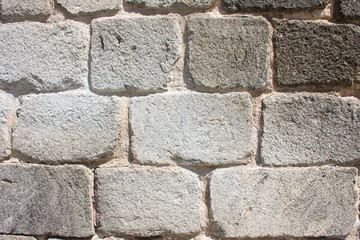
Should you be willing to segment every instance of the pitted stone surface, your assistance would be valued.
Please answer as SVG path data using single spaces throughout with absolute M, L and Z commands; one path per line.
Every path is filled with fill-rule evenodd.
M 89 94 L 75 93 L 60 93 L 56 94 L 30 95 L 22 98 L 23 103 L 18 114 L 19 116 L 14 128 L 13 139 L 13 148 L 23 154 L 39 161 L 52 163 L 63 162 L 79 162 L 94 159 L 111 157 L 115 151 L 120 127 L 120 109 L 117 97 L 105 97 Z
M 142 8 L 159 9 L 163 8 L 166 9 L 204 9 L 209 8 L 214 5 L 215 1 L 216 0 L 190 0 L 192 1 L 184 0 L 123 0 L 127 3 L 133 4 L 137 6 Z
M 354 229 L 357 217 L 357 208 L 358 196 L 356 188 L 357 168 L 326 168 L 291 168 L 287 169 L 281 168 L 277 169 L 255 168 L 232 168 L 216 170 L 212 175 L 210 181 L 210 194 L 212 222 L 212 230 L 218 235 L 224 237 L 252 238 L 273 237 L 323 237 L 346 236 Z
M 24 236 L 8 235 L 0 235 L 0 240 L 37 240 L 36 238 L 28 236 Z
M 359 81 L 360 71 L 360 45 L 353 39 L 360 39 L 360 26 L 349 24 L 333 24 L 321 21 L 302 21 L 293 20 L 289 21 L 280 21 L 275 29 L 274 34 L 275 63 L 276 69 L 276 82 L 283 85 L 322 84 L 331 84 L 352 85 L 354 81 Z
M 355 98 L 342 98 L 330 95 L 322 94 L 293 94 L 289 95 L 279 94 L 266 98 L 263 102 L 263 133 L 261 145 L 261 156 L 265 164 L 272 165 L 297 165 L 321 163 L 345 163 L 360 160 L 360 101 Z
M 96 13 L 101 12 L 106 12 L 119 10 L 120 6 L 120 0 L 83 0 L 79 1 L 71 0 L 57 0 L 58 5 L 59 4 L 67 10 L 70 14 L 75 15 L 83 15 Z
M 0 92 L 0 160 L 8 156 L 11 152 L 11 129 L 12 123 L 15 119 L 17 104 L 18 104 L 16 100 L 12 95 Z
M 204 215 L 205 211 L 202 200 L 202 187 L 197 175 L 187 170 L 181 169 L 140 169 L 118 168 L 98 168 L 96 171 L 96 190 L 95 194 L 97 203 L 97 209 L 98 219 L 100 226 L 98 230 L 105 235 L 118 234 L 125 234 L 144 237 L 149 236 L 156 236 L 164 234 L 188 234 L 200 232 L 205 220 Z
M 71 21 L 64 22 L 55 24 L 29 23 L 4 24 L 0 25 L 0 88 L 5 89 L 20 94 L 32 92 L 43 92 L 58 91 L 75 88 L 82 86 L 86 83 L 88 72 L 88 55 L 89 33 L 88 27 L 84 24 Z
M 132 98 L 130 104 L 130 122 L 132 134 L 131 141 L 131 150 L 135 161 L 144 164 L 153 164 L 157 165 L 170 164 L 174 162 L 181 164 L 215 164 L 248 163 L 253 155 L 254 131 L 252 124 L 252 103 L 249 95 L 245 93 L 215 94 L 187 93 L 168 93 L 146 97 Z
M 1 0 L 0 3 L 0 17 L 6 19 L 18 19 L 30 17 L 45 17 L 50 15 L 52 11 L 52 6 L 49 0 Z
M 0 189 L 1 193 L 0 198 L 0 232 L 10 234 L 41 235 L 51 235 L 69 237 L 88 237 L 94 234 L 92 215 L 92 188 L 93 178 L 90 171 L 86 168 L 81 166 L 69 166 L 53 167 L 41 165 L 28 165 L 13 164 L 9 165 L 0 165 Z
M 189 75 L 188 84 L 194 88 L 205 88 L 226 89 L 241 88 L 260 89 L 264 88 L 268 85 L 270 74 L 271 30 L 271 26 L 264 18 L 258 17 L 235 17 L 213 18 L 193 17 L 188 19 L 187 24 L 187 29 L 189 36 L 189 52 L 187 64 Z
M 355 18 L 360 18 L 360 0 L 340 0 L 338 4 L 339 6 L 339 12 L 342 17 Z
M 110 92 L 133 90 L 141 91 L 164 90 L 171 79 L 172 71 L 182 49 L 182 37 L 177 17 L 140 17 L 120 18 L 116 17 L 96 20 L 92 21 L 91 80 L 92 90 Z

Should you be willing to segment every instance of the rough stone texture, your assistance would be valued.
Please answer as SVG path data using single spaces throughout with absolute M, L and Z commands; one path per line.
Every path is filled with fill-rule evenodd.
M 28 236 L 24 236 L 8 235 L 0 235 L 0 240 L 37 240 L 36 238 Z
M 204 215 L 205 211 L 202 200 L 202 187 L 197 175 L 187 170 L 181 169 L 140 169 L 118 168 L 96 169 L 96 189 L 95 193 L 97 204 L 97 210 L 99 226 L 99 231 L 105 235 L 118 234 L 125 234 L 139 236 L 156 236 L 164 234 L 188 234 L 200 232 L 201 228 L 204 223 Z
M 134 160 L 143 164 L 170 164 L 174 162 L 181 164 L 215 164 L 248 163 L 253 155 L 254 131 L 252 125 L 252 103 L 249 95 L 245 93 L 213 94 L 188 93 L 168 93 L 131 99 L 129 112 L 132 135 L 131 140 L 131 149 Z
M 74 93 L 60 93 L 56 94 L 31 95 L 22 98 L 23 103 L 18 114 L 19 116 L 14 128 L 13 137 L 13 148 L 21 153 L 26 155 L 32 158 L 43 162 L 56 163 L 61 161 L 72 162 L 78 162 L 83 160 L 103 158 L 109 157 L 113 155 L 117 143 L 120 126 L 120 110 L 117 97 L 103 97 L 90 94 Z
M 204 9 L 209 8 L 214 5 L 215 1 L 216 0 L 190 0 L 192 1 L 186 0 L 124 0 L 125 2 L 126 3 L 133 4 L 137 6 L 142 8 L 159 9 L 163 8 L 166 9 Z
M 75 15 L 82 15 L 91 14 L 101 12 L 115 11 L 120 9 L 120 0 L 57 0 L 58 5 L 59 4 L 67 10 L 70 14 Z
M 49 0 L 0 0 L 0 17 L 4 19 L 17 19 L 37 17 L 45 17 L 50 15 L 52 11 L 52 6 Z
M 226 10 L 231 12 L 242 11 L 257 11 L 284 10 L 298 10 L 312 8 L 317 8 L 326 7 L 328 0 L 271 0 L 222 0 L 223 5 Z
M 189 35 L 188 58 L 187 64 L 189 75 L 188 84 L 194 88 L 219 88 L 224 89 L 241 88 L 260 89 L 265 88 L 268 84 L 270 74 L 271 26 L 264 18 L 258 17 L 238 17 L 210 18 L 194 17 L 187 20 L 187 30 Z
M 357 43 L 360 38 L 360 26 L 349 24 L 333 24 L 321 21 L 299 21 L 293 20 L 291 21 L 280 21 L 274 32 L 275 65 L 276 67 L 276 79 L 277 83 L 284 85 L 319 84 L 332 84 L 351 85 L 355 81 L 360 81 L 360 45 Z
M 8 90 L 19 94 L 31 92 L 43 92 L 58 91 L 75 88 L 82 86 L 86 83 L 88 72 L 88 53 L 89 31 L 88 27 L 84 24 L 71 21 L 54 24 L 28 23 L 4 24 L 0 25 L 0 88 Z
M 263 102 L 263 133 L 261 147 L 261 155 L 265 164 L 272 165 L 295 165 L 329 163 L 345 163 L 360 160 L 360 101 L 355 98 L 341 98 L 334 96 L 323 94 L 295 94 L 291 95 L 280 94 L 266 98 Z
M 17 105 L 17 101 L 16 100 L 12 95 L 0 92 L 0 160 L 8 156 L 11 152 L 11 129 L 12 123 L 15 119 L 15 114 Z
M 164 90 L 171 79 L 172 71 L 181 51 L 182 45 L 182 37 L 177 17 L 142 17 L 116 18 L 97 19 L 92 22 L 92 47 L 91 54 L 92 58 L 91 65 L 91 85 L 94 90 L 106 92 L 140 90 L 144 91 L 153 90 Z
M 291 168 L 287 169 L 235 168 L 217 170 L 212 174 L 210 182 L 210 196 L 212 220 L 212 229 L 217 235 L 225 237 L 253 238 L 262 237 L 306 237 L 323 237 L 346 236 L 354 229 L 357 218 L 357 209 L 358 197 L 356 185 L 357 173 L 357 168 L 326 168 Z
M 338 9 L 340 16 L 348 18 L 360 18 L 360 0 L 339 0 L 338 7 L 340 9 Z
M 10 234 L 43 235 L 51 235 L 68 237 L 88 237 L 94 234 L 92 215 L 92 188 L 93 178 L 90 171 L 86 168 L 81 166 L 69 166 L 53 167 L 41 165 L 28 165 L 12 164 L 10 165 L 0 165 L 0 232 Z

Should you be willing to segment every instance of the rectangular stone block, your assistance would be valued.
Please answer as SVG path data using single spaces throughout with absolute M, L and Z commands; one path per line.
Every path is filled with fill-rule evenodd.
M 23 94 L 31 92 L 48 92 L 59 91 L 76 88 L 84 86 L 87 81 L 88 71 L 88 57 L 89 31 L 88 27 L 84 24 L 68 20 L 64 22 L 53 24 L 47 24 L 31 22 L 23 23 L 4 24 L 0 25 L 0 49 L 2 50 L 0 56 L 0 88 L 19 94 Z
M 120 0 L 83 0 L 79 1 L 69 0 L 57 0 L 57 3 L 66 9 L 70 14 L 75 15 L 84 15 L 97 13 L 102 12 L 107 12 L 116 11 L 120 9 Z
M 60 166 L 56 167 L 41 165 L 7 164 L 9 165 L 0 165 L 0 232 L 8 234 L 43 235 L 69 237 L 91 237 L 94 233 L 92 214 L 92 191 L 93 179 L 92 174 L 87 168 L 80 166 Z
M 184 10 L 199 9 L 205 9 L 209 8 L 214 5 L 215 1 L 216 0 L 194 0 L 190 1 L 186 0 L 124 0 L 126 4 L 127 3 L 132 4 L 137 7 L 141 8 L 158 9 L 180 9 Z
M 337 168 L 325 167 L 323 168 L 280 168 L 276 169 L 264 168 L 230 168 L 217 170 L 211 175 L 210 184 L 211 218 L 211 228 L 213 233 L 221 237 L 232 238 L 267 238 L 272 237 L 288 239 L 294 237 L 345 237 L 355 228 L 358 212 L 357 213 L 358 195 L 356 186 L 357 178 L 357 168 Z
M 22 103 L 20 111 L 18 111 L 18 119 L 15 125 L 13 133 L 13 146 L 15 150 L 35 160 L 48 163 L 71 162 L 77 162 L 112 157 L 116 149 L 121 125 L 128 124 L 120 122 L 121 116 L 121 111 L 118 97 L 104 97 L 86 93 L 63 93 L 53 94 L 31 95 L 22 98 Z
M 149 96 L 132 98 L 129 112 L 131 133 L 131 152 L 135 161 L 142 164 L 168 165 L 173 163 L 182 164 L 206 164 L 214 165 L 244 163 L 250 162 L 254 152 L 255 133 L 252 124 L 252 103 L 249 94 L 245 93 L 213 94 L 189 93 L 168 93 Z
M 338 13 L 341 17 L 353 19 L 354 18 L 360 19 L 360 0 L 340 0 L 337 2 L 338 6 Z
M 12 95 L 1 92 L 0 93 L 0 160 L 1 160 L 7 157 L 11 154 L 11 130 L 12 124 L 15 120 L 16 116 L 16 111 L 18 103 L 15 97 L 12 96 Z
M 265 88 L 269 83 L 270 74 L 271 42 L 271 26 L 263 17 L 226 17 L 218 18 L 190 17 L 187 22 L 188 42 L 188 57 L 187 64 L 188 78 L 186 80 L 190 88 L 205 89 L 234 89 L 238 88 L 261 89 Z
M 150 17 L 104 18 L 92 21 L 91 78 L 91 86 L 93 90 L 103 92 L 142 91 L 156 91 L 165 90 L 171 79 L 176 63 L 179 58 L 182 47 L 182 36 L 177 18 L 173 17 L 155 17 Z
M 4 19 L 19 19 L 28 18 L 41 17 L 45 17 L 49 16 L 52 12 L 52 5 L 49 0 L 0 0 L 0 17 Z
M 0 235 L 0 240 L 38 240 L 34 237 L 26 236 L 8 235 Z
M 261 157 L 265 164 L 277 166 L 286 165 L 300 165 L 309 164 L 332 163 L 343 164 L 360 160 L 360 101 L 355 98 L 343 98 L 325 94 L 277 94 L 267 98 L 263 102 L 263 133 L 261 143 Z
M 95 193 L 99 226 L 98 230 L 105 236 L 121 234 L 145 237 L 172 234 L 191 234 L 200 232 L 205 220 L 204 214 L 205 214 L 204 204 L 202 201 L 202 187 L 197 175 L 187 170 L 181 169 L 142 169 L 120 168 L 98 168 L 96 171 L 96 189 Z
M 334 24 L 323 21 L 302 21 L 292 20 L 290 21 L 280 21 L 274 31 L 274 43 L 275 59 L 276 79 L 277 83 L 281 85 L 293 86 L 306 84 L 321 85 L 327 84 L 332 85 L 336 84 L 341 85 L 352 85 L 354 81 L 359 78 L 360 64 L 360 46 L 356 39 L 360 39 L 360 26 L 349 24 Z

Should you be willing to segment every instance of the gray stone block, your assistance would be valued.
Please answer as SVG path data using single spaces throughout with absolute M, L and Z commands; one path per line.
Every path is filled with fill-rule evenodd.
M 360 39 L 360 26 L 349 24 L 334 24 L 322 21 L 300 21 L 293 20 L 289 21 L 280 21 L 275 29 L 274 34 L 275 65 L 276 69 L 276 82 L 282 85 L 293 85 L 314 84 L 318 85 L 329 84 L 352 85 L 355 80 L 359 79 L 360 71 L 360 45 L 354 39 Z
M 360 0 L 339 0 L 338 3 L 338 13 L 341 17 L 350 18 L 360 18 Z
M 154 91 L 165 90 L 171 78 L 176 62 L 179 58 L 182 47 L 182 36 L 177 18 L 173 17 L 135 17 L 121 18 L 115 17 L 95 20 L 92 22 L 91 79 L 91 86 L 93 90 L 104 92 L 133 91 Z
M 214 18 L 192 17 L 187 20 L 188 42 L 188 55 L 187 68 L 189 75 L 189 79 L 186 79 L 190 87 L 204 89 L 208 88 L 217 89 L 230 89 L 239 88 L 262 89 L 266 87 L 269 83 L 270 73 L 271 45 L 271 26 L 263 17 L 232 17 Z
M 11 152 L 11 130 L 12 124 L 16 117 L 16 110 L 18 103 L 16 99 L 12 95 L 1 92 L 0 93 L 0 160 L 5 158 L 9 156 Z
M 148 236 L 156 236 L 166 234 L 190 234 L 200 232 L 205 220 L 204 214 L 205 214 L 204 204 L 202 201 L 202 186 L 197 175 L 187 170 L 181 169 L 141 169 L 119 168 L 100 168 L 96 170 L 96 189 L 95 193 L 97 205 L 97 210 L 99 226 L 98 231 L 107 236 L 113 234 L 122 234 L 145 237 Z
M 18 19 L 38 17 L 45 17 L 49 16 L 52 12 L 52 5 L 49 0 L 25 0 L 27 1 L 21 0 L 1 0 L 0 3 L 0 14 L 1 18 L 6 19 Z
M 232 168 L 216 170 L 211 176 L 210 183 L 211 218 L 212 230 L 217 236 L 232 238 L 247 238 L 282 237 L 288 239 L 292 237 L 345 237 L 354 229 L 357 219 L 357 211 L 358 195 L 356 186 L 357 178 L 357 168 L 335 168 L 325 167 L 323 168 L 284 168 L 272 169 L 262 168 Z
M 4 24 L 0 25 L 0 49 L 2 50 L 0 56 L 0 88 L 5 89 L 20 94 L 32 92 L 44 92 L 59 91 L 76 88 L 83 86 L 87 82 L 88 68 L 88 59 L 89 29 L 85 24 L 74 22 L 69 20 L 64 22 L 55 24 L 31 23 L 24 23 Z
M 96 13 L 103 12 L 115 11 L 120 9 L 120 0 L 84 0 L 80 1 L 68 0 L 57 0 L 57 3 L 66 9 L 70 14 L 75 15 L 81 15 L 92 14 Z
M 12 164 L 10 165 L 0 165 L 0 189 L 1 193 L 0 198 L 0 232 L 8 234 L 43 235 L 70 237 L 88 237 L 94 234 L 92 215 L 92 190 L 93 178 L 91 173 L 87 168 L 80 166 L 67 166 L 53 167 L 41 165 L 28 165 Z
M 8 235 L 7 235 L 0 235 L 0 240 L 36 240 L 36 238 L 35 237 L 25 236 Z
M 211 94 L 189 93 L 168 93 L 136 98 L 131 99 L 129 112 L 132 135 L 131 140 L 131 149 L 134 160 L 142 164 L 168 165 L 173 163 L 182 164 L 241 164 L 250 162 L 254 152 L 254 143 L 255 133 L 252 124 L 252 104 L 250 96 L 246 93 Z
M 261 156 L 265 164 L 278 166 L 283 165 L 296 165 L 329 163 L 337 163 L 342 164 L 360 160 L 360 101 L 355 98 L 342 98 L 330 95 L 322 94 L 279 94 L 266 98 L 263 102 L 263 134 L 261 144 Z
M 19 116 L 14 128 L 13 137 L 13 148 L 17 151 L 36 160 L 49 163 L 70 162 L 78 162 L 88 160 L 111 157 L 114 153 L 118 140 L 118 136 L 120 129 L 120 124 L 128 124 L 126 123 L 120 123 L 120 108 L 117 97 L 103 97 L 90 94 L 74 93 L 59 93 L 57 94 L 30 95 L 22 98 L 23 103 L 18 114 Z
M 142 8 L 157 9 L 182 9 L 184 10 L 189 9 L 187 10 L 194 9 L 205 9 L 209 8 L 214 5 L 215 1 L 216 0 L 194 0 L 190 1 L 186 0 L 124 0 L 125 2 L 126 3 L 133 4 L 138 7 Z

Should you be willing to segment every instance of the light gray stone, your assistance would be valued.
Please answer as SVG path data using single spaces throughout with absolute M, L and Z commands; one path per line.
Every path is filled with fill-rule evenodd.
M 181 164 L 223 164 L 248 163 L 254 153 L 254 140 L 255 136 L 252 124 L 252 103 L 249 94 L 245 93 L 213 94 L 195 93 L 168 93 L 136 98 L 131 99 L 129 112 L 132 135 L 131 140 L 131 149 L 134 160 L 139 163 L 161 165 L 176 163 Z
M 10 155 L 11 151 L 11 130 L 12 124 L 15 119 L 16 115 L 16 110 L 18 103 L 16 99 L 12 95 L 1 92 L 0 93 L 0 160 Z
M 36 240 L 36 238 L 28 236 L 24 236 L 8 235 L 0 235 L 0 240 Z
M 99 226 L 98 231 L 107 236 L 113 234 L 123 234 L 137 236 L 156 236 L 166 234 L 190 234 L 200 232 L 205 220 L 204 214 L 205 214 L 204 204 L 202 201 L 202 187 L 197 175 L 187 170 L 181 169 L 140 169 L 118 168 L 100 168 L 96 170 L 96 189 L 95 193 L 97 205 L 97 210 Z
M 0 25 L 0 88 L 20 94 L 32 92 L 42 92 L 59 91 L 69 89 L 77 88 L 84 85 L 87 81 L 88 69 L 88 57 L 89 31 L 88 27 L 84 24 L 68 20 L 64 22 L 55 24 L 32 23 L 24 23 L 4 24 Z
M 323 168 L 280 168 L 276 169 L 258 168 L 232 168 L 216 170 L 212 175 L 210 181 L 210 192 L 212 232 L 222 237 L 252 238 L 271 237 L 313 237 L 345 237 L 354 229 L 357 219 L 357 211 L 358 195 L 356 186 L 357 168 L 335 168 L 325 167 Z
M 52 12 L 52 5 L 49 0 L 0 0 L 0 14 L 1 18 L 6 19 L 19 19 L 26 18 L 41 17 L 45 17 L 49 16 Z
M 70 14 L 75 15 L 81 15 L 92 14 L 100 12 L 104 12 L 115 11 L 120 9 L 120 0 L 83 0 L 79 1 L 73 0 L 57 0 L 58 5 L 59 4 L 67 10 Z
M 177 17 L 136 17 L 120 18 L 116 17 L 99 19 L 92 22 L 91 77 L 91 86 L 93 90 L 105 92 L 112 92 L 137 90 L 138 91 L 164 90 L 171 79 L 175 64 L 179 57 L 182 47 L 182 37 Z
M 94 234 L 92 215 L 92 188 L 93 178 L 91 173 L 87 168 L 80 166 L 64 166 L 54 167 L 42 165 L 28 165 L 13 164 L 9 165 L 0 165 L 0 232 L 8 234 L 47 235 L 69 237 L 88 237 Z
M 189 35 L 187 68 L 189 74 L 188 85 L 193 88 L 200 88 L 230 89 L 239 88 L 262 89 L 266 87 L 269 83 L 270 73 L 271 45 L 271 26 L 263 17 L 230 17 L 214 18 L 192 17 L 187 20 L 187 30 Z
M 360 17 L 360 0 L 341 0 L 339 1 L 338 2 L 338 13 L 341 17 L 350 18 L 355 18 L 359 19 Z
M 117 97 L 105 97 L 87 94 L 77 93 L 59 93 L 56 94 L 30 95 L 22 98 L 21 110 L 17 112 L 19 116 L 14 128 L 13 137 L 13 148 L 17 151 L 23 154 L 39 161 L 51 163 L 66 162 L 78 162 L 88 160 L 111 157 L 114 153 L 118 140 L 118 136 L 120 129 L 120 108 Z
M 142 8 L 157 9 L 205 9 L 209 8 L 214 5 L 215 1 L 216 0 L 190 0 L 192 1 L 186 0 L 124 0 L 125 2 L 126 3 L 133 4 L 138 7 Z
M 283 165 L 296 165 L 330 163 L 346 163 L 360 160 L 360 101 L 355 98 L 342 98 L 330 95 L 322 94 L 291 94 L 289 95 L 279 94 L 266 98 L 263 102 L 263 134 L 261 144 L 261 156 L 265 164 L 278 166 Z

